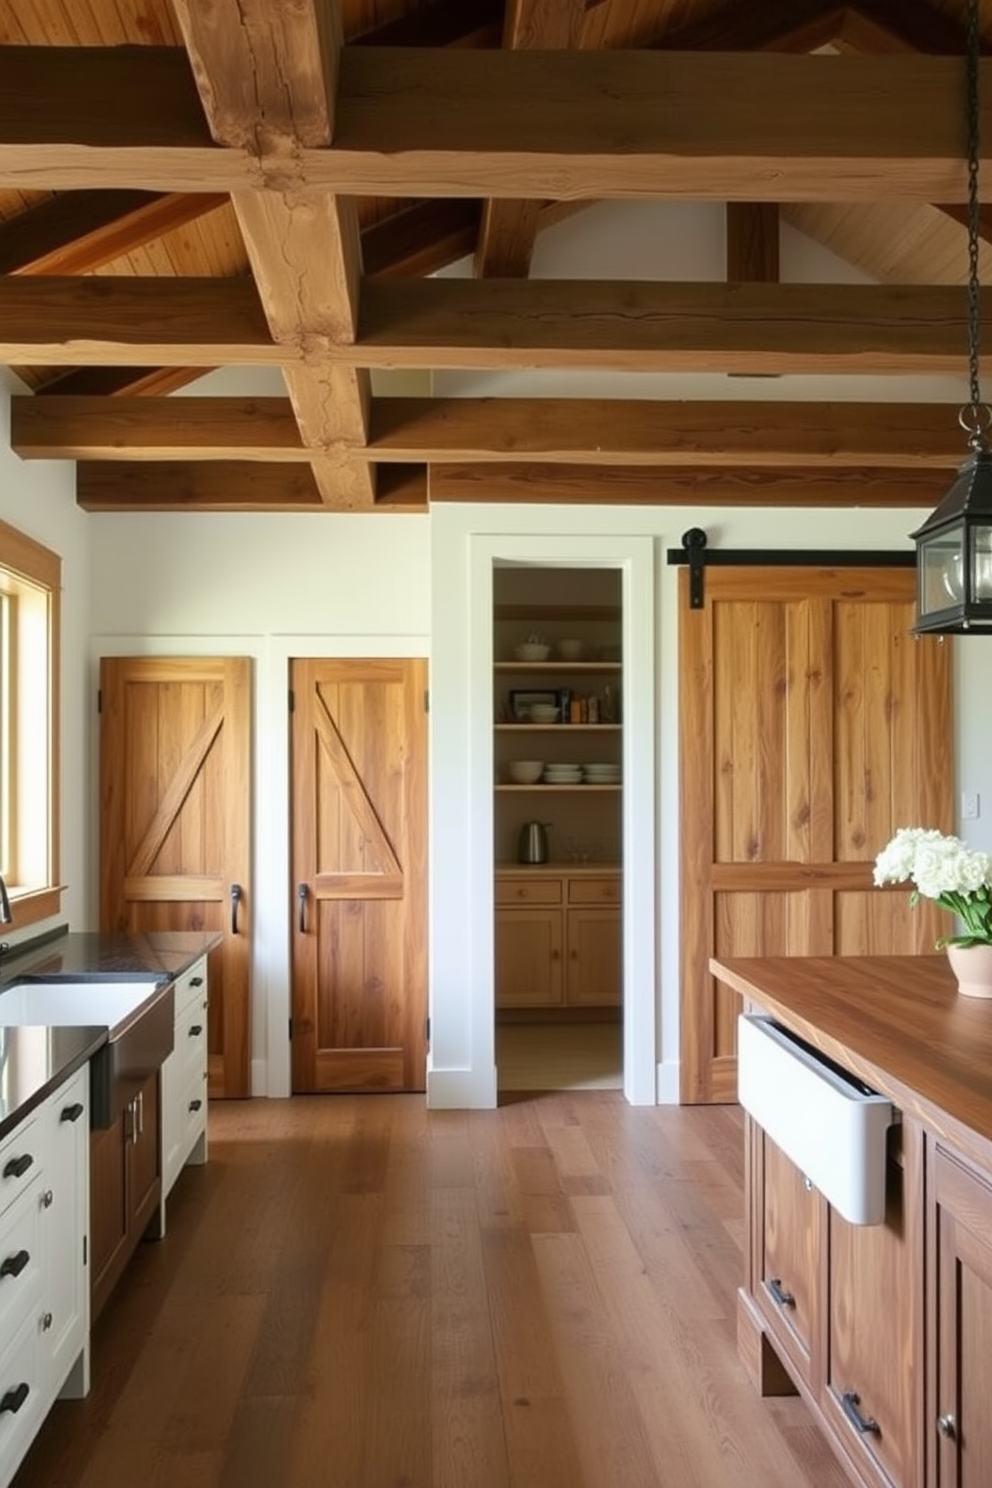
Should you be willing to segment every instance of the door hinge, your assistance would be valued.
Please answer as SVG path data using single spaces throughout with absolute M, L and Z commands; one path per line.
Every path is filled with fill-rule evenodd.
M 294 692 L 291 688 L 288 693 L 288 707 L 291 714 L 295 709 L 295 696 Z
M 85 1267 L 88 1261 L 87 1247 L 88 1237 L 84 1234 L 82 1238 L 83 1248 L 83 1264 Z
M 291 1043 L 293 1036 L 293 1021 L 291 1017 L 288 1021 L 288 1038 Z
M 102 714 L 102 689 L 98 689 L 97 698 L 97 710 L 98 714 Z
M 429 704 L 429 689 L 425 689 L 423 699 L 424 709 L 425 713 L 429 713 L 430 709 Z
M 430 1043 L 431 1031 L 431 1020 L 429 1016 L 425 1020 L 425 1037 L 427 1042 Z

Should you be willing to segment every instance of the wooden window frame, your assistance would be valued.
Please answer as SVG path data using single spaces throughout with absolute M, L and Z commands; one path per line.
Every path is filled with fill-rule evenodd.
M 62 563 L 58 555 L 16 529 L 0 521 L 0 593 L 5 598 L 7 612 L 6 643 L 10 651 L 4 671 L 6 692 L 0 711 L 0 788 L 3 792 L 3 836 L 0 840 L 0 868 L 5 874 L 13 920 L 0 930 L 18 930 L 59 913 L 63 886 L 60 882 L 60 665 Z M 27 799 L 18 760 L 27 747 L 26 728 L 30 728 L 31 751 L 39 748 L 39 734 L 43 734 L 46 747 L 42 782 Z M 47 684 L 28 700 L 24 673 L 35 667 L 42 648 L 45 652 Z M 24 603 L 31 603 L 44 626 L 44 638 L 28 636 L 32 627 L 22 624 Z M 25 725 L 24 710 L 28 706 L 33 715 Z M 32 843 L 30 854 L 24 845 L 30 836 Z

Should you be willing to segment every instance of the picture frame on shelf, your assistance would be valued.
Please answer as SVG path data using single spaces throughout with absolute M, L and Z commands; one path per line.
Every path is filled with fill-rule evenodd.
M 517 723 L 530 722 L 530 710 L 535 704 L 553 707 L 557 710 L 559 706 L 559 696 L 557 691 L 550 690 L 536 691 L 532 690 L 512 689 L 508 694 L 510 721 Z

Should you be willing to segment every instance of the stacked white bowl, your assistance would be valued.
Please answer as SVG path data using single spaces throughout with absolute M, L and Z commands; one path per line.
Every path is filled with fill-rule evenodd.
M 620 780 L 620 765 L 611 763 L 587 763 L 582 768 L 584 783 L 606 785 L 618 784 Z
M 583 783 L 583 770 L 581 764 L 567 763 L 550 763 L 545 765 L 542 779 L 547 784 L 570 785 Z

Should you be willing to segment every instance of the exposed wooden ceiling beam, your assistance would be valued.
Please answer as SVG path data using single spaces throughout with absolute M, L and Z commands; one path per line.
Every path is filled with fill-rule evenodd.
M 499 45 L 503 22 L 504 0 L 434 0 L 430 5 L 394 19 L 350 40 L 359 45 L 387 47 L 426 46 L 434 47 L 474 45 Z
M 539 53 L 479 50 L 342 48 L 332 147 L 270 148 L 263 129 L 240 147 L 219 148 L 209 137 L 184 55 L 159 48 L 100 49 L 0 47 L 0 185 L 26 190 L 119 187 L 206 192 L 295 187 L 357 195 L 564 199 L 681 198 L 720 200 L 966 200 L 966 174 L 960 142 L 960 59 L 912 55 L 877 57 L 586 51 Z M 985 163 L 992 163 L 992 63 L 982 60 L 980 136 Z M 115 97 L 114 111 L 93 110 L 92 97 Z
M 224 363 L 278 365 L 287 355 L 273 340 L 255 286 L 249 279 L 88 276 L 0 276 L 0 360 L 10 365 L 74 365 L 111 363 L 142 366 L 152 360 L 177 365 L 216 366 Z
M 425 276 L 473 252 L 478 237 L 481 208 L 477 201 L 449 200 L 415 203 L 361 229 L 361 248 L 364 273 L 371 278 L 385 273 L 392 276 Z
M 634 371 L 704 370 L 743 372 L 960 372 L 967 319 L 966 295 L 960 286 L 929 286 L 687 283 L 663 284 L 628 281 L 382 280 L 362 284 L 357 345 L 328 348 L 328 355 L 364 365 L 451 368 L 591 368 Z M 983 350 L 992 352 L 992 290 L 983 290 Z
M 331 510 L 323 500 L 310 465 L 271 464 L 234 460 L 222 462 L 195 462 L 173 461 L 157 463 L 87 462 L 77 467 L 77 504 L 89 512 L 156 511 L 212 511 L 327 512 Z M 396 513 L 424 511 L 427 503 L 426 468 L 399 465 L 380 472 L 375 512 Z
M 843 469 L 827 470 L 710 469 L 659 467 L 592 467 L 580 464 L 551 466 L 521 463 L 515 466 L 468 464 L 430 466 L 428 483 L 430 502 L 479 502 L 677 506 L 734 506 L 861 508 L 932 508 L 946 491 L 946 474 L 924 470 L 900 471 Z
M 260 365 L 331 367 L 560 368 L 641 371 L 681 370 L 850 373 L 960 372 L 967 324 L 967 296 L 962 286 L 827 285 L 552 281 L 374 279 L 361 281 L 356 341 L 342 312 L 327 301 L 301 308 L 298 331 L 275 343 L 250 280 L 0 277 L 0 360 L 12 365 L 146 364 L 152 360 L 177 366 Z M 982 350 L 992 353 L 992 289 L 982 290 Z M 320 280 L 331 271 L 331 254 L 313 266 Z
M 679 27 L 665 29 L 655 45 L 666 50 L 702 51 L 739 51 L 780 50 L 806 54 L 831 42 L 843 20 L 846 6 L 837 4 L 835 0 L 762 0 L 761 5 L 742 5 L 739 0 L 727 0 L 723 7 L 699 19 L 691 18 Z
M 343 439 L 323 453 L 401 464 L 485 462 L 586 463 L 592 466 L 663 466 L 863 467 L 951 469 L 961 462 L 962 436 L 951 404 L 829 403 L 749 401 L 704 402 L 603 399 L 449 399 L 379 398 L 372 403 L 368 447 Z M 135 462 L 184 459 L 302 463 L 316 454 L 304 444 L 288 398 L 41 398 L 20 395 L 11 402 L 11 444 L 21 458 Z
M 320 454 L 311 459 L 313 474 L 326 505 L 342 511 L 369 508 L 375 499 L 374 473 L 366 463 L 327 453 L 344 444 L 364 444 L 370 388 L 365 370 L 314 365 L 306 353 L 307 338 L 353 339 L 362 259 L 355 201 L 313 191 L 234 191 L 232 201 L 274 342 L 291 349 L 284 375 L 305 447 Z M 225 147 L 255 149 L 264 134 L 267 155 L 289 159 L 296 151 L 327 146 L 332 138 L 341 39 L 339 11 L 316 0 L 274 10 L 268 0 L 242 0 L 236 10 L 204 7 L 198 0 L 173 0 L 214 138 Z

